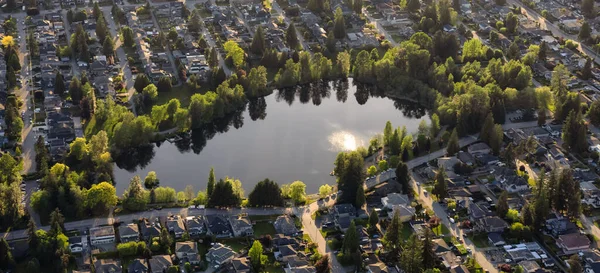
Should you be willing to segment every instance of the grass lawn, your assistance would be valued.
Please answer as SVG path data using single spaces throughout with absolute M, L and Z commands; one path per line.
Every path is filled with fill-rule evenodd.
M 207 87 L 201 86 L 199 93 L 189 89 L 186 84 L 182 84 L 181 86 L 173 87 L 171 92 L 166 92 L 158 93 L 157 101 L 156 101 L 155 105 L 160 105 L 168 103 L 171 99 L 175 98 L 179 100 L 181 104 L 181 107 L 187 108 L 191 100 L 191 96 L 197 93 L 203 94 L 211 90 Z
M 249 245 L 246 239 L 244 238 L 236 238 L 232 239 L 222 239 L 217 241 L 224 244 L 224 245 L 230 246 L 232 250 L 236 252 L 240 252 L 240 250 L 247 248 L 249 248 Z
M 489 247 L 487 235 L 485 234 L 479 234 L 474 236 L 472 235 L 467 237 L 471 240 L 476 247 L 480 248 L 484 248 Z
M 275 221 L 279 215 L 250 215 L 248 216 L 251 221 Z
M 438 236 L 446 235 L 450 233 L 449 229 L 443 224 L 441 224 L 434 228 L 432 228 L 433 233 Z
M 460 244 L 456 244 L 455 246 L 456 246 L 458 252 L 462 255 L 468 254 L 467 253 L 467 251 L 464 245 Z
M 259 238 L 260 237 L 266 235 L 272 235 L 276 234 L 276 230 L 272 224 L 266 221 L 261 221 L 263 222 L 257 222 L 253 227 L 255 237 Z

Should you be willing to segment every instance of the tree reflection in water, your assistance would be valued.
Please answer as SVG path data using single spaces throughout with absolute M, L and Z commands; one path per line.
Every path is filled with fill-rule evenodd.
M 179 134 L 181 138 L 174 143 L 180 153 L 186 153 L 191 151 L 196 154 L 200 154 L 210 140 L 218 134 L 227 133 L 232 125 L 236 130 L 244 126 L 244 112 L 248 109 L 248 114 L 253 121 L 265 119 L 267 105 L 265 97 L 250 99 L 248 105 L 222 118 L 188 132 Z M 348 98 L 349 80 L 338 80 L 330 82 L 325 81 L 297 87 L 277 90 L 274 95 L 277 102 L 284 100 L 288 105 L 292 105 L 297 95 L 301 104 L 305 104 L 312 100 L 313 104 L 319 106 L 324 98 L 330 98 L 332 90 L 334 88 L 336 100 L 340 102 L 346 102 Z M 154 145 L 150 144 L 139 148 L 123 152 L 115 157 L 116 165 L 120 168 L 133 172 L 140 168 L 145 168 L 155 156 Z M 353 83 L 356 89 L 354 95 L 359 105 L 364 105 L 370 97 L 383 97 L 383 92 L 374 86 L 369 84 Z M 420 118 L 428 113 L 426 109 L 413 102 L 402 100 L 394 100 L 394 106 L 406 116 L 413 118 Z M 156 146 L 160 147 L 162 141 L 156 142 Z

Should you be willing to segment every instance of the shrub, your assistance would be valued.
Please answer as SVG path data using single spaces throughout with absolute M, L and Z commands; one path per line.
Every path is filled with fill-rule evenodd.
M 122 257 L 126 257 L 138 255 L 142 255 L 144 250 L 146 246 L 145 242 L 134 242 L 136 241 L 132 242 L 122 243 L 117 246 L 117 250 L 120 256 Z

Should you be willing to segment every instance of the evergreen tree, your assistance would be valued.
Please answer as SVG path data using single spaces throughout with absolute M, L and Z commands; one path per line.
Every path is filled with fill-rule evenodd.
M 587 80 L 591 78 L 592 76 L 592 62 L 591 58 L 587 58 L 586 62 L 584 66 L 581 71 L 581 78 L 585 80 Z
M 445 170 L 442 166 L 436 174 L 434 178 L 434 187 L 431 194 L 435 194 L 439 200 L 442 200 L 446 198 L 448 194 L 448 188 L 446 180 L 446 175 Z
M 379 219 L 378 214 L 373 208 L 370 213 L 368 222 L 369 224 L 369 229 L 372 230 L 377 230 L 377 224 L 379 223 Z
M 383 241 L 386 247 L 386 249 L 393 253 L 392 256 L 394 256 L 398 254 L 401 248 L 402 240 L 400 236 L 401 225 L 399 212 L 398 210 L 394 210 L 393 218 L 388 226 L 384 235 Z
M 211 167 L 209 174 L 207 186 L 207 195 L 210 197 L 212 194 L 214 190 L 216 180 L 214 171 L 214 167 Z
M 360 16 L 361 14 L 362 16 L 363 0 L 353 0 L 352 6 L 355 13 Z
M 582 0 L 581 9 L 582 13 L 588 18 L 594 18 L 596 14 L 594 4 L 595 6 L 594 0 Z
M 126 26 L 121 29 L 122 38 L 123 40 L 123 44 L 128 47 L 132 47 L 135 45 L 134 34 L 133 30 L 130 27 Z
M 412 12 L 415 12 L 419 10 L 420 8 L 420 1 L 418 0 L 406 0 L 407 2 L 407 4 L 406 9 Z
M 448 142 L 447 149 L 447 154 L 450 156 L 452 156 L 456 154 L 460 149 L 460 148 L 457 131 L 458 130 L 454 129 L 451 134 Z
M 27 240 L 30 251 L 36 251 L 40 243 L 40 239 L 36 233 L 37 229 L 36 225 L 32 218 L 30 217 L 27 227 Z
M 55 208 L 55 209 L 50 215 L 50 229 L 49 234 L 51 234 L 51 236 L 55 236 L 59 234 L 62 234 L 65 229 L 64 227 L 64 223 L 65 219 L 61 212 L 59 208 Z
M 590 120 L 591 123 L 596 126 L 600 126 L 600 100 L 595 100 L 591 105 L 588 111 L 587 115 Z
M 105 41 L 106 37 L 110 36 L 109 31 L 106 25 L 106 23 L 103 16 L 101 15 L 100 14 L 100 19 L 97 21 L 95 31 L 96 31 L 96 35 L 98 39 L 98 41 L 102 41 L 101 42 Z
M 297 34 L 295 26 L 292 22 L 287 29 L 285 33 L 285 36 L 286 42 L 290 49 L 295 50 L 299 49 L 301 47 Z
M 402 192 L 403 194 L 412 195 L 410 184 L 410 180 L 408 167 L 404 162 L 400 161 L 397 166 L 395 172 L 397 181 L 398 181 L 402 188 Z
M 345 234 L 343 243 L 342 248 L 342 252 L 346 255 L 351 255 L 359 251 L 359 239 L 354 221 L 352 221 Z
M 398 130 L 395 130 L 391 137 L 389 141 L 389 154 L 392 155 L 399 155 L 401 151 L 402 138 L 401 140 L 400 135 L 400 134 Z
M 164 76 L 160 77 L 158 82 L 157 84 L 157 88 L 159 93 L 164 93 L 169 92 L 173 89 L 172 88 L 171 78 L 167 76 Z
M 580 28 L 580 30 L 578 36 L 579 40 L 583 41 L 582 42 L 590 38 L 591 36 L 592 31 L 590 26 L 588 22 L 586 21 L 585 20 Z
M 433 233 L 431 229 L 427 228 L 424 231 L 423 238 L 424 236 L 422 249 L 423 249 L 422 255 L 423 267 L 425 269 L 430 269 L 434 268 L 437 263 L 437 256 L 434 250 L 433 237 Z
M 540 44 L 539 50 L 538 52 L 538 56 L 537 56 L 539 60 L 545 62 L 546 60 L 546 55 L 548 48 L 548 47 L 545 41 L 542 41 Z
M 12 53 L 9 58 L 8 60 L 8 64 L 7 65 L 12 67 L 15 71 L 19 71 L 21 70 L 21 66 L 17 53 Z
M 114 48 L 114 44 L 112 38 L 109 36 L 108 36 L 104 39 L 103 48 L 103 54 L 110 58 L 110 57 L 114 57 L 114 52 L 115 54 Z
M 366 201 L 366 199 L 364 189 L 362 185 L 359 185 L 358 190 L 357 188 L 356 200 L 354 204 L 356 208 L 361 208 L 365 205 Z
M 480 133 L 480 137 L 481 141 L 489 145 L 490 145 L 492 136 L 494 129 L 494 121 L 493 117 L 491 113 L 489 113 L 486 118 L 483 125 Z
M 529 226 L 533 225 L 534 221 L 533 209 L 530 207 L 529 203 L 527 203 L 521 208 L 520 215 L 520 220 L 524 225 Z
M 494 125 L 490 141 L 490 146 L 494 155 L 499 155 L 500 151 L 502 147 L 503 141 L 504 132 L 501 125 L 497 124 L 495 125 Z
M 335 12 L 334 19 L 334 27 L 333 31 L 334 33 L 334 37 L 337 39 L 344 39 L 346 36 L 346 25 L 344 17 L 342 11 L 340 7 L 338 7 Z
M 74 104 L 79 104 L 79 103 L 83 96 L 82 86 L 80 81 L 77 76 L 74 76 L 71 81 L 69 85 L 69 93 Z
M 503 191 L 500 195 L 498 199 L 498 201 L 496 205 L 496 212 L 498 215 L 499 216 L 503 218 L 505 217 L 509 209 L 508 202 L 508 193 L 505 191 Z
M 8 66 L 6 77 L 8 88 L 10 90 L 17 86 L 16 85 L 17 81 L 14 69 L 10 66 Z
M 214 69 L 214 68 L 219 67 L 219 55 L 216 49 L 214 47 L 212 48 L 211 48 L 208 61 L 209 66 Z
M 135 79 L 134 86 L 135 90 L 139 93 L 142 93 L 145 87 L 151 84 L 151 82 L 145 73 L 139 73 L 141 74 L 137 74 Z
M 15 265 L 15 261 L 14 261 L 11 248 L 8 243 L 4 237 L 0 237 L 0 269 L 7 269 Z
M 392 135 L 393 134 L 393 130 L 391 122 L 388 120 L 386 123 L 383 133 L 383 136 L 384 146 L 388 146 Z
M 400 264 L 402 268 L 405 273 L 421 273 L 423 264 L 423 259 L 422 255 L 423 251 L 423 246 L 421 242 L 415 234 L 412 234 L 409 238 L 407 242 L 404 246 L 400 258 Z
M 62 75 L 60 72 L 61 71 L 58 71 L 55 77 L 55 81 L 54 86 L 55 86 L 54 91 L 54 93 L 60 96 L 61 96 L 65 93 L 64 92 L 66 89 L 63 76 Z
M 266 49 L 265 34 L 263 29 L 262 26 L 259 26 L 256 31 L 253 38 L 250 49 L 251 52 L 257 55 L 262 56 Z

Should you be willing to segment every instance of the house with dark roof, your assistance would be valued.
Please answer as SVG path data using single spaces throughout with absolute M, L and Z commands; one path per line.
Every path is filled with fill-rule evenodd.
M 123 272 L 122 270 L 121 263 L 119 260 L 111 259 L 99 259 L 101 260 L 96 260 L 94 263 L 95 272 L 98 273 L 119 273 Z
M 572 222 L 567 218 L 559 217 L 561 218 L 556 218 L 551 221 L 547 221 L 546 226 L 547 231 L 553 236 L 556 238 L 557 237 L 561 235 L 571 234 L 572 233 L 576 233 L 580 232 L 576 224 Z
M 207 233 L 207 229 L 205 223 L 206 223 L 206 219 L 203 215 L 200 215 L 196 216 L 190 216 L 186 217 L 186 221 L 185 224 L 188 232 L 190 236 L 199 236 Z
M 207 235 L 213 235 L 217 238 L 228 238 L 234 236 L 230 226 L 227 216 L 223 215 L 209 215 L 205 218 L 207 218 L 208 230 Z
M 142 219 L 140 222 L 140 232 L 143 239 L 149 241 L 152 237 L 156 237 L 160 235 L 161 225 L 157 218 L 157 221 L 151 222 L 147 219 Z
M 288 236 L 296 236 L 299 232 L 298 228 L 296 226 L 294 219 L 288 215 L 280 215 L 282 216 L 278 216 L 273 225 L 278 234 L 282 234 Z
M 469 153 L 470 154 L 474 156 L 484 154 L 488 154 L 491 152 L 491 148 L 486 144 L 482 142 L 478 142 L 480 143 L 477 143 L 470 145 L 467 149 Z
M 490 243 L 491 244 L 495 246 L 502 246 L 506 244 L 505 240 L 504 239 L 501 234 L 496 232 L 491 232 L 493 233 L 488 233 L 488 240 Z
M 234 237 L 240 237 L 253 236 L 253 226 L 251 222 L 248 217 L 237 216 L 233 216 L 229 218 L 229 221 L 233 231 Z
M 133 241 L 138 241 L 140 235 L 138 225 L 134 223 L 129 223 L 131 224 L 123 225 L 119 226 L 119 230 L 120 240 L 123 243 Z
M 210 263 L 217 266 L 221 266 L 232 261 L 236 254 L 231 248 L 220 243 L 216 243 L 209 249 L 206 255 L 206 260 Z
M 433 244 L 433 249 L 436 254 L 441 254 L 446 252 L 451 251 L 451 250 L 447 243 L 442 239 L 434 239 L 432 240 Z
M 462 265 L 458 265 L 454 266 L 450 269 L 450 273 L 468 273 L 470 272 L 466 266 L 461 264 Z
M 401 205 L 407 206 L 410 205 L 410 200 L 408 196 L 409 195 L 404 194 L 394 193 L 390 193 L 386 196 L 381 198 L 381 202 L 384 207 L 388 209 L 393 209 L 394 206 Z
M 149 268 L 148 264 L 145 259 L 134 259 L 134 260 L 130 262 L 127 268 L 127 272 L 130 273 L 147 273 L 149 272 Z
M 382 262 L 378 262 L 378 263 L 368 265 L 367 268 L 367 272 L 370 273 L 389 273 L 388 267 Z
M 589 250 L 590 246 L 590 241 L 587 236 L 579 233 L 570 233 L 572 234 L 560 235 L 556 241 L 556 245 L 562 249 L 563 253 L 567 255 Z
M 283 261 L 286 257 L 296 256 L 299 254 L 298 253 L 293 247 L 289 245 L 284 245 L 286 246 L 279 246 L 275 252 L 274 253 L 275 258 L 279 261 Z
M 185 232 L 185 228 L 182 217 L 179 215 L 172 215 L 167 218 L 166 222 L 167 230 L 175 235 L 175 238 L 181 238 Z
M 242 257 L 238 258 L 235 258 L 231 261 L 233 272 L 238 273 L 250 273 L 251 271 L 251 265 L 249 259 L 246 257 Z
M 153 273 L 164 273 L 169 267 L 173 265 L 172 258 L 168 255 L 154 255 L 149 260 L 150 272 Z
M 334 221 L 336 228 L 337 228 L 343 232 L 345 232 L 349 227 L 354 217 L 351 216 L 347 214 L 344 214 L 334 219 Z
M 294 248 L 298 248 L 301 244 L 298 239 L 288 236 L 286 236 L 282 234 L 275 234 L 272 239 L 273 245 L 275 247 L 281 246 L 290 245 Z
M 480 231 L 484 231 L 489 233 L 493 232 L 497 232 L 501 233 L 502 232 L 507 228 L 508 228 L 508 224 L 502 219 L 496 216 L 489 216 L 481 219 L 476 222 L 476 226 Z
M 199 256 L 198 250 L 197 243 L 192 241 L 188 241 L 184 242 L 176 242 L 175 249 L 175 251 L 176 255 L 180 261 L 188 262 L 191 264 L 195 265 L 200 263 L 201 261 L 200 254 Z

